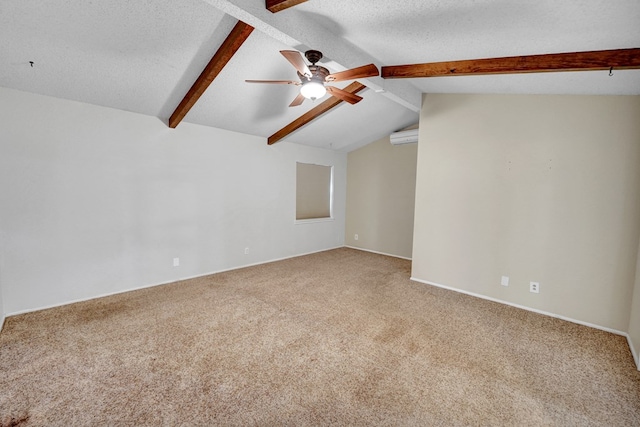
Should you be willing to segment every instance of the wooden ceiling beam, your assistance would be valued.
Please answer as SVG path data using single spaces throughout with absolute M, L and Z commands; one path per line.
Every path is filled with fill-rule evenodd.
M 640 48 L 564 53 L 521 56 L 428 63 L 392 66 L 383 66 L 381 76 L 388 79 L 472 75 L 507 74 L 553 72 L 576 71 L 588 71 L 616 69 L 635 69 L 640 68 Z
M 268 10 L 273 13 L 276 13 L 286 9 L 307 1 L 308 0 L 266 0 L 265 3 Z
M 254 28 L 239 20 L 192 86 L 171 116 L 169 120 L 169 127 L 174 128 L 178 125 L 221 71 L 250 35 Z
M 279 141 L 300 128 L 306 125 L 315 119 L 338 105 L 344 101 L 332 96 L 317 106 L 313 108 L 272 135 L 268 139 L 268 145 L 271 145 Z M 342 90 L 355 94 L 367 87 L 356 80 Z

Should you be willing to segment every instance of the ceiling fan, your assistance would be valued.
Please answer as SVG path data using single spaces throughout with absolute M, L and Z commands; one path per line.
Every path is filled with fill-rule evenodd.
M 284 50 L 279 52 L 295 67 L 300 81 L 286 80 L 244 80 L 249 83 L 288 84 L 300 86 L 300 91 L 296 98 L 291 102 L 290 107 L 301 105 L 305 99 L 315 100 L 324 96 L 327 92 L 331 95 L 343 101 L 354 104 L 362 100 L 362 97 L 339 88 L 331 86 L 327 86 L 326 83 L 330 83 L 361 78 L 375 77 L 379 75 L 379 70 L 374 64 L 370 64 L 334 73 L 330 73 L 328 69 L 317 64 L 323 56 L 322 52 L 315 50 L 309 50 L 305 52 L 305 56 L 312 65 L 307 65 L 300 52 L 288 50 Z

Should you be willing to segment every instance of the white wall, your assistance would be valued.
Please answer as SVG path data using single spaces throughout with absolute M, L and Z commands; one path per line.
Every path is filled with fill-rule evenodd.
M 640 228 L 640 96 L 439 95 L 430 93 L 424 97 L 420 124 L 413 261 L 414 278 L 623 332 L 628 331 L 635 276 Z M 540 294 L 529 293 L 529 281 L 540 282 Z M 501 275 L 510 276 L 510 286 L 500 286 Z
M 7 315 L 237 267 L 342 246 L 344 242 L 344 222 L 346 183 L 346 154 L 282 142 L 270 147 L 263 138 L 185 123 L 171 130 L 157 118 L 0 88 L 0 232 L 4 239 L 0 256 L 3 261 L 2 288 L 5 311 Z M 334 165 L 334 221 L 294 225 L 296 161 Z M 172 267 L 173 257 L 180 257 L 180 267 Z

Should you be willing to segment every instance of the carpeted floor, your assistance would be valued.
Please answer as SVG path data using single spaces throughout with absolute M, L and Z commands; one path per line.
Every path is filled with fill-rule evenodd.
M 410 262 L 345 248 L 8 318 L 0 338 L 0 425 L 31 426 L 106 425 L 110 426 L 239 425 L 379 425 L 636 426 L 640 425 L 640 377 L 624 337 L 410 281 Z

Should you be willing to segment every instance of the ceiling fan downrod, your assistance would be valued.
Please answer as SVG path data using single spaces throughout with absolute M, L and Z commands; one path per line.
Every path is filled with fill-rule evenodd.
M 314 65 L 322 59 L 323 55 L 320 51 L 316 50 L 309 50 L 305 52 L 305 56 L 309 62 L 313 65 Z

